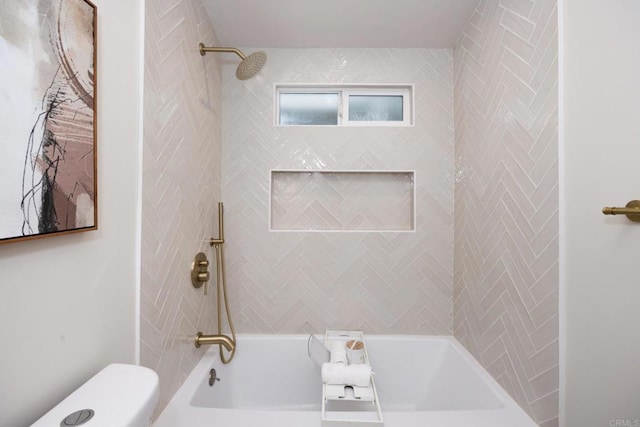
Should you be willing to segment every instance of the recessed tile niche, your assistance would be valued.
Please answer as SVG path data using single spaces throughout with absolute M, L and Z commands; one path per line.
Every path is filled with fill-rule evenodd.
M 272 170 L 270 180 L 270 230 L 275 231 L 413 231 L 415 227 L 415 173 L 411 171 L 346 171 Z

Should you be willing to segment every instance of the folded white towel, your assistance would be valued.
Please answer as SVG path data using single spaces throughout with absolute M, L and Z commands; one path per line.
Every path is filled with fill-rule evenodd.
M 343 342 L 335 342 L 331 345 L 330 352 L 330 363 L 340 363 L 346 365 L 348 364 L 347 356 L 345 347 Z
M 322 379 L 324 383 L 334 385 L 345 385 L 365 387 L 369 385 L 372 372 L 371 366 L 362 364 L 354 365 L 345 365 L 341 363 L 323 363 L 321 370 Z

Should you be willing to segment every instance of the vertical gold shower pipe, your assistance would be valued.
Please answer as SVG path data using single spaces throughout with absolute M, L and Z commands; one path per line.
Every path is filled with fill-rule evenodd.
M 219 349 L 221 361 L 225 364 L 229 363 L 234 357 L 236 349 L 236 338 L 235 329 L 230 314 L 226 285 L 223 248 L 224 240 L 224 221 L 223 202 L 218 202 L 218 239 L 210 239 L 210 245 L 215 247 L 216 256 L 217 300 L 217 310 L 218 336 L 224 336 L 222 333 L 222 303 L 223 301 L 227 320 L 231 333 L 231 338 L 230 340 L 233 345 L 231 349 L 227 348 L 230 352 L 229 357 L 225 356 L 221 345 Z

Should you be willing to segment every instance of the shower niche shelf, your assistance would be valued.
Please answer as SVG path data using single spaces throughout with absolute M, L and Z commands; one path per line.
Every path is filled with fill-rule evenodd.
M 340 232 L 364 231 L 369 232 L 406 232 L 415 230 L 415 171 L 379 170 L 366 171 L 358 170 L 270 170 L 270 193 L 269 222 L 271 231 Z
M 353 426 L 384 427 L 383 417 L 373 375 L 367 387 L 322 384 L 322 407 L 321 411 L 322 427 L 349 427 Z M 360 340 L 364 345 L 364 364 L 371 364 L 367 351 L 366 342 L 362 331 L 349 331 L 327 330 L 325 334 L 325 347 L 330 349 L 336 341 L 345 343 L 350 340 Z

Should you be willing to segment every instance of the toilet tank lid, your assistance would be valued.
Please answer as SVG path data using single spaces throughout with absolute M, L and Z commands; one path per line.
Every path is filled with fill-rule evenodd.
M 152 369 L 136 365 L 122 364 L 111 364 L 104 368 L 56 406 L 35 423 L 32 427 L 59 425 L 66 416 L 80 410 L 91 409 L 96 413 L 87 425 L 94 426 L 105 426 L 128 425 L 134 420 L 140 419 L 141 414 L 150 417 L 158 401 L 159 395 L 159 377 Z

